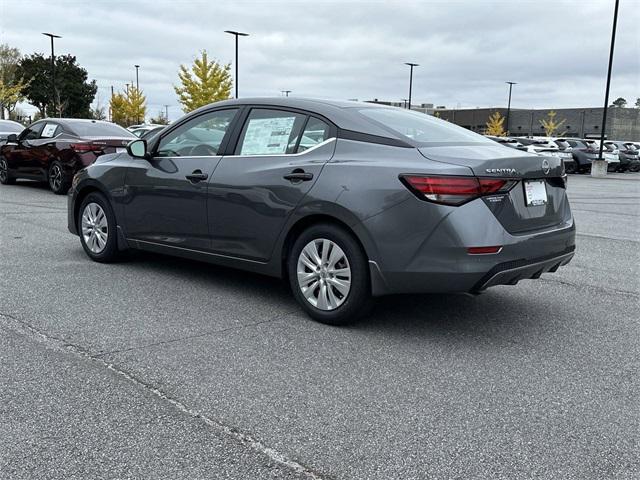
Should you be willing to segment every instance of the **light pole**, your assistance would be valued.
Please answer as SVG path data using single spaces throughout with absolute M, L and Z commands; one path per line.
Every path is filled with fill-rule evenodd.
M 509 128 L 510 110 L 512 91 L 513 84 L 514 85 L 518 83 L 514 82 L 508 81 L 504 83 L 509 84 L 509 88 L 508 103 L 506 119 L 506 129 L 507 133 L 509 132 Z
M 62 38 L 61 36 L 50 33 L 41 33 L 44 35 L 50 37 L 51 43 L 51 64 L 52 74 L 51 72 L 52 80 L 52 98 L 53 102 L 54 116 L 56 111 L 61 118 L 61 113 L 58 108 L 56 99 L 57 97 L 56 91 L 55 74 L 55 67 L 54 42 L 54 38 Z
M 164 105 L 165 109 L 165 118 L 168 124 L 169 121 L 168 116 L 168 111 L 169 105 L 167 104 Z
M 598 159 L 592 163 L 591 176 L 605 176 L 607 173 L 607 165 L 602 156 L 605 132 L 608 104 L 613 59 L 618 12 L 619 0 L 615 0 L 614 14 L 611 39 L 609 60 L 607 77 L 602 124 L 600 138 L 600 143 Z
M 281 92 L 284 96 L 288 97 L 289 95 L 292 91 L 290 90 L 282 90 Z
M 140 65 L 134 65 L 134 66 L 136 70 L 136 95 L 138 98 L 140 94 L 139 87 L 139 69 Z M 136 123 L 140 123 L 139 115 L 139 111 L 137 108 L 136 110 Z
M 408 108 L 411 109 L 412 89 L 412 85 L 413 71 L 414 67 L 419 66 L 417 63 L 405 62 L 405 66 L 406 65 L 410 66 L 410 78 L 409 87 L 408 104 Z
M 241 32 L 228 30 L 224 32 L 235 36 L 235 99 L 239 98 L 238 95 L 238 36 L 249 36 L 249 34 Z

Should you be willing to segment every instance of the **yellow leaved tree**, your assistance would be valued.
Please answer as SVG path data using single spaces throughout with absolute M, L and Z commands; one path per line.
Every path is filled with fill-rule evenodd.
M 557 113 L 553 110 L 548 112 L 547 117 L 539 121 L 545 131 L 545 135 L 549 137 L 556 137 L 564 135 L 566 132 L 566 126 L 563 132 L 561 128 L 567 119 L 559 120 L 557 118 Z
M 110 108 L 113 122 L 125 127 L 144 121 L 146 113 L 146 98 L 142 92 L 133 86 L 128 88 L 124 92 L 114 94 L 110 101 Z
M 203 50 L 200 57 L 195 59 L 189 70 L 185 65 L 181 65 L 178 74 L 181 85 L 173 87 L 176 93 L 185 113 L 189 112 L 200 107 L 211 103 L 229 98 L 232 84 L 229 64 L 223 65 L 214 60 L 209 60 L 206 50 Z
M 495 136 L 504 136 L 508 133 L 504 129 L 504 125 L 505 118 L 497 111 L 490 115 L 489 119 L 486 124 L 485 134 Z

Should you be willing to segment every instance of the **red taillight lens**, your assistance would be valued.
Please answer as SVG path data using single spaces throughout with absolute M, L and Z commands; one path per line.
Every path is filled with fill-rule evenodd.
M 475 255 L 479 255 L 494 254 L 498 253 L 502 250 L 502 246 L 487 246 L 483 247 L 469 247 L 467 250 L 468 254 Z
M 94 151 L 92 152 L 102 151 L 103 147 L 103 146 L 90 143 L 72 143 L 74 144 L 70 144 L 70 146 L 74 151 L 82 153 L 87 152 L 89 152 Z
M 503 179 L 468 177 L 401 175 L 400 178 L 409 189 L 420 198 L 437 203 L 457 206 L 483 195 L 502 193 L 508 192 L 516 182 L 512 180 Z

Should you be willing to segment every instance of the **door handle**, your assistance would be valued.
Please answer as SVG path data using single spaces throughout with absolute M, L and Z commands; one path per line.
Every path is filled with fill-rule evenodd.
M 290 173 L 283 176 L 283 178 L 292 182 L 309 181 L 313 179 L 313 173 L 304 172 L 304 170 L 300 169 L 295 169 Z
M 185 176 L 185 178 L 194 183 L 196 183 L 207 179 L 208 178 L 208 174 L 204 173 L 203 174 L 201 170 L 195 170 L 190 174 Z

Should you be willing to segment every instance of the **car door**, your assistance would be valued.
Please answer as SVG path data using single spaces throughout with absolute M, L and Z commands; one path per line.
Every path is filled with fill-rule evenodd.
M 322 119 L 300 112 L 273 108 L 253 107 L 248 112 L 237 141 L 233 155 L 225 155 L 220 162 L 209 184 L 208 201 L 209 228 L 214 252 L 226 255 L 264 261 L 270 258 L 275 243 L 286 221 L 317 179 L 323 167 L 332 158 L 335 148 L 335 128 Z
M 125 202 L 124 211 L 126 235 L 130 238 L 177 248 L 208 250 L 210 246 L 206 211 L 207 185 L 221 157 L 218 152 L 225 146 L 229 133 L 229 128 L 238 110 L 233 108 L 206 112 L 190 119 L 164 133 L 154 149 L 151 160 L 135 159 L 127 170 L 125 182 Z
M 17 144 L 11 145 L 11 149 L 5 149 L 5 155 L 7 162 L 9 168 L 15 171 L 17 176 L 33 177 L 38 173 L 33 158 L 33 142 L 36 142 L 44 126 L 44 122 L 36 122 L 28 127 L 19 135 Z
M 56 138 L 62 131 L 62 127 L 58 123 L 46 121 L 44 124 L 38 138 L 32 141 L 31 144 L 29 159 L 29 167 L 35 175 L 47 178 L 51 159 L 57 157 Z

